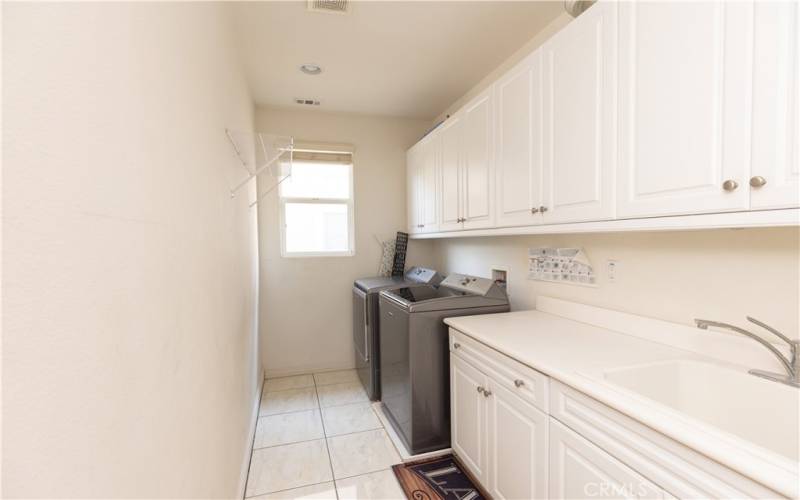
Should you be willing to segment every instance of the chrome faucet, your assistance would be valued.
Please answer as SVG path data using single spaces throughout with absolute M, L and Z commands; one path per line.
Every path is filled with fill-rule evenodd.
M 747 320 L 773 334 L 788 344 L 791 353 L 788 358 L 770 342 L 755 334 L 737 326 L 709 320 L 695 319 L 696 327 L 707 330 L 709 326 L 719 328 L 727 329 L 746 336 L 760 343 L 776 356 L 785 368 L 786 375 L 755 369 L 748 370 L 750 374 L 800 388 L 800 341 L 790 339 L 775 329 L 754 318 L 747 316 Z

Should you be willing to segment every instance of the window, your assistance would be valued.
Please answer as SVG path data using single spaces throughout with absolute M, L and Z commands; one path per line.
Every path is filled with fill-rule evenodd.
M 352 161 L 341 161 L 342 155 L 337 155 L 338 161 L 320 161 L 297 159 L 293 162 L 291 176 L 280 184 L 279 191 L 281 222 L 282 253 L 283 257 L 350 256 L 354 255 L 353 202 Z

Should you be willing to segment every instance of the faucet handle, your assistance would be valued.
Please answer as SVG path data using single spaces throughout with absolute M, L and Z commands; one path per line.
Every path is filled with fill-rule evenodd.
M 800 342 L 797 340 L 793 340 L 789 338 L 772 327 L 752 317 L 746 316 L 747 320 L 756 325 L 764 329 L 778 337 L 784 341 L 791 346 L 796 345 Z

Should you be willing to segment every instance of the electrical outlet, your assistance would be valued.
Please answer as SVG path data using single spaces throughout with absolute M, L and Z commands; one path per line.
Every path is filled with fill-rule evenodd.
M 615 260 L 607 260 L 607 280 L 612 283 L 616 281 L 617 276 L 619 269 L 619 262 Z

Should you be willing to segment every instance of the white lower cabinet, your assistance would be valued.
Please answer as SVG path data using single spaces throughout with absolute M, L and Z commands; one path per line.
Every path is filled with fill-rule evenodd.
M 495 499 L 548 499 L 547 476 L 548 416 L 489 379 L 488 406 L 488 462 L 489 466 L 488 483 L 488 493 Z
M 548 447 L 547 442 L 548 415 L 512 392 L 504 386 L 506 382 L 486 365 L 478 363 L 482 368 L 478 368 L 459 355 L 451 352 L 451 441 L 454 452 L 473 476 L 494 499 L 544 499 L 548 498 L 547 479 Z M 523 373 L 514 378 L 520 382 L 530 379 Z M 458 343 L 454 343 L 455 349 L 464 348 Z M 481 369 L 488 371 L 491 375 L 484 374 Z
M 486 376 L 466 362 L 451 353 L 450 358 L 451 407 L 451 446 L 461 461 L 481 484 L 487 484 L 488 475 L 487 460 L 487 421 L 487 402 L 482 393 L 487 384 Z
M 664 498 L 781 498 L 778 493 L 619 412 L 614 409 L 455 330 L 450 329 L 451 439 L 454 454 L 493 499 Z
M 550 417 L 550 454 L 549 495 L 551 499 L 599 498 L 608 499 L 649 498 L 669 498 L 658 487 L 587 440 L 554 419 Z

